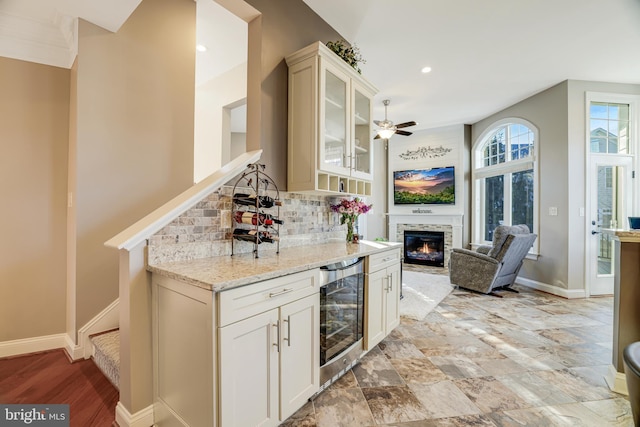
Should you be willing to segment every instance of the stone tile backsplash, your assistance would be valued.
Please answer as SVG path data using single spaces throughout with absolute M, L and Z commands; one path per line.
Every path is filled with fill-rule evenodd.
M 164 262 L 178 261 L 231 254 L 231 235 L 234 225 L 232 218 L 234 206 L 231 195 L 233 187 L 224 185 L 220 190 L 211 194 L 159 231 L 149 239 L 148 254 L 148 264 L 156 264 Z M 282 203 L 278 211 L 276 207 L 263 210 L 282 219 L 285 223 L 279 227 L 280 248 L 316 243 L 323 243 L 333 239 L 344 239 L 346 233 L 345 226 L 341 226 L 337 215 L 330 211 L 330 203 L 336 203 L 331 198 L 315 195 L 280 192 L 279 197 Z M 253 244 L 236 240 L 232 243 L 234 253 L 244 253 L 253 251 Z M 259 251 L 276 251 L 276 244 L 263 243 L 259 247 Z M 236 188 L 237 193 L 243 190 Z

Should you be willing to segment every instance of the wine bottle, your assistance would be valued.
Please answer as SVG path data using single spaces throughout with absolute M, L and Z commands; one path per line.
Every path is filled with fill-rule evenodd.
M 241 240 L 259 244 L 265 242 L 272 243 L 280 239 L 279 237 L 271 235 L 271 234 L 265 231 L 249 230 L 242 229 L 236 228 L 233 232 L 233 237 L 239 240 Z
M 256 206 L 256 202 L 258 203 L 257 206 L 263 208 L 270 208 L 274 206 L 282 206 L 281 201 L 275 200 L 269 196 L 259 196 L 239 193 L 235 193 L 233 197 L 233 202 L 242 205 L 252 206 Z
M 271 214 L 263 213 L 257 213 L 242 211 L 235 211 L 234 217 L 236 222 L 241 223 L 256 225 L 264 225 L 283 224 L 284 221 L 273 217 Z

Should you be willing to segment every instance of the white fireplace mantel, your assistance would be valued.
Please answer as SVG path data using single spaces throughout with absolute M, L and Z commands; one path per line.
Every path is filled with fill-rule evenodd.
M 396 241 L 397 235 L 398 224 L 438 225 L 449 225 L 452 229 L 452 244 L 453 248 L 462 248 L 462 242 L 463 214 L 453 214 L 441 215 L 437 214 L 425 215 L 404 215 L 388 214 L 389 232 L 389 241 Z

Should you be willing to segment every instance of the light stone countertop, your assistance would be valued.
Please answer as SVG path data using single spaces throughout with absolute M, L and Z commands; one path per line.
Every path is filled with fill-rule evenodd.
M 279 255 L 272 251 L 261 252 L 259 258 L 254 258 L 253 253 L 239 254 L 175 262 L 170 262 L 153 265 L 148 265 L 147 270 L 153 273 L 158 274 L 215 292 L 221 291 L 286 275 L 312 269 L 351 258 L 366 256 L 394 248 L 401 248 L 401 244 L 392 242 L 376 242 L 363 240 L 358 244 L 350 244 L 343 241 L 321 244 L 281 248 Z
M 640 230 L 617 230 L 615 234 L 618 239 L 622 242 L 640 242 Z

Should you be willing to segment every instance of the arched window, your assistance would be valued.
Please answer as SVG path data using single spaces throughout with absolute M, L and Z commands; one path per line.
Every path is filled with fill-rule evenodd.
M 538 195 L 536 151 L 538 139 L 538 129 L 525 119 L 511 118 L 498 121 L 489 127 L 478 139 L 474 146 L 473 159 L 473 181 L 474 185 L 473 210 L 473 241 L 480 244 L 492 241 L 494 229 L 500 224 L 508 225 L 527 224 L 532 232 L 537 233 L 538 225 Z M 532 251 L 537 252 L 537 242 Z

